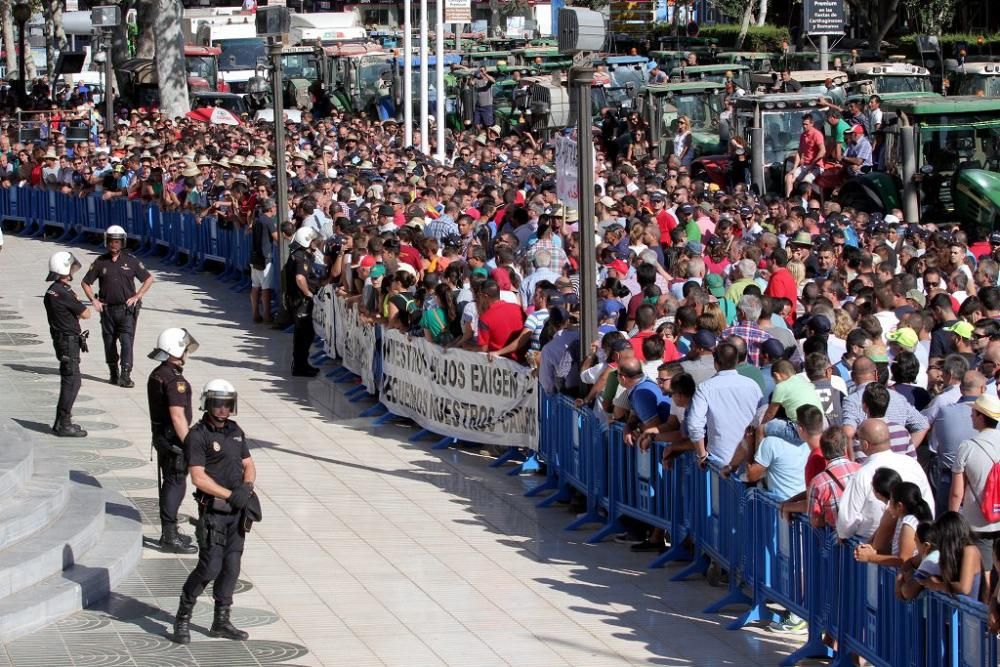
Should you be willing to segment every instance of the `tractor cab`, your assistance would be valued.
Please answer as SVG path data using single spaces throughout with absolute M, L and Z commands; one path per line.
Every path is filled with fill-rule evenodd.
M 1000 99 L 974 96 L 951 96 L 888 101 L 883 104 L 884 119 L 885 171 L 896 181 L 902 184 L 902 200 L 907 219 L 942 222 L 962 221 L 974 239 L 983 239 L 1000 221 Z
M 685 66 L 681 65 L 670 71 L 670 78 L 672 82 L 694 81 L 714 82 L 723 85 L 729 80 L 734 81 L 738 87 L 750 91 L 751 70 L 747 65 L 707 65 Z
M 560 53 L 558 47 L 546 47 L 542 48 L 518 48 L 511 51 L 512 64 L 521 67 L 534 67 L 543 72 L 548 73 L 559 70 L 568 70 L 572 65 L 572 58 Z
M 190 90 L 204 90 L 226 92 L 224 82 L 220 82 L 219 77 L 218 61 L 221 51 L 220 47 L 185 45 L 184 50 L 185 69 L 187 74 L 188 86 Z
M 343 43 L 324 47 L 327 69 L 325 81 L 335 106 L 347 111 L 366 112 L 383 120 L 395 117 L 393 55 L 377 44 Z
M 716 55 L 716 64 L 732 66 L 739 65 L 748 67 L 752 73 L 769 72 L 774 68 L 774 63 L 778 62 L 778 55 L 764 52 L 723 52 Z
M 690 120 L 695 156 L 718 153 L 724 150 L 721 140 L 719 119 L 723 104 L 724 85 L 709 81 L 691 81 L 648 86 L 643 92 L 638 105 L 649 127 L 649 142 L 660 158 L 667 156 L 672 152 L 671 145 L 677 129 L 677 119 L 681 116 L 687 116 Z
M 791 79 L 798 82 L 801 86 L 800 94 L 809 94 L 815 96 L 822 96 L 832 101 L 839 106 L 846 102 L 847 97 L 850 93 L 855 91 L 868 94 L 874 94 L 874 88 L 870 81 L 860 82 L 850 82 L 847 73 L 835 70 L 799 70 L 790 72 Z M 751 76 L 751 89 L 757 94 L 775 93 L 775 87 L 779 86 L 781 81 L 779 72 L 773 71 L 769 73 L 758 73 Z
M 1000 97 L 1000 62 L 968 62 L 960 63 L 954 59 L 945 60 L 946 64 L 948 87 L 948 94 L 963 96 L 977 96 L 991 98 Z
M 327 61 L 322 46 L 286 46 L 281 49 L 281 71 L 282 77 L 281 86 L 285 108 L 296 108 L 302 110 L 306 110 L 312 107 L 310 88 L 316 81 L 325 82 L 328 78 L 327 69 Z
M 789 159 L 797 151 L 802 130 L 802 120 L 805 115 L 811 115 L 816 128 L 824 128 L 824 110 L 819 107 L 817 95 L 809 93 L 745 95 L 734 99 L 734 111 L 729 123 L 729 136 L 749 151 L 751 176 L 754 187 L 761 193 L 783 192 L 784 176 L 790 165 Z M 692 166 L 692 173 L 724 187 L 729 184 L 733 156 L 728 144 L 724 153 L 717 155 L 707 155 L 695 160 Z M 837 167 L 826 171 L 816 180 L 816 185 L 827 191 L 837 187 L 842 179 L 842 170 Z
M 875 94 L 881 95 L 892 93 L 934 93 L 930 71 L 923 66 L 901 62 L 876 62 L 874 63 L 857 63 L 846 68 L 846 72 L 852 81 L 870 81 L 874 84 Z
M 668 73 L 686 63 L 687 52 L 679 50 L 657 50 L 649 52 L 649 58 L 658 64 L 661 70 Z

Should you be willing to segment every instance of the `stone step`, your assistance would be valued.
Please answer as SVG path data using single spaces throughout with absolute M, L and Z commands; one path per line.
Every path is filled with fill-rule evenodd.
M 1 420 L 0 425 L 0 485 L 0 498 L 5 498 L 15 492 L 31 477 L 33 470 L 33 444 L 28 431 L 12 420 Z
M 97 531 L 99 538 L 97 544 L 64 570 L 12 595 L 0 599 L 0 641 L 9 641 L 44 627 L 84 608 L 95 604 L 108 597 L 113 588 L 121 584 L 137 566 L 142 556 L 142 527 L 139 512 L 121 494 L 103 489 L 98 489 L 101 493 L 101 511 L 99 515 L 103 524 Z
M 46 526 L 0 552 L 0 600 L 27 588 L 70 567 L 100 541 L 104 524 L 105 491 L 94 478 L 75 472 L 69 486 L 69 496 L 64 510 Z
M 12 494 L 0 495 L 0 552 L 33 534 L 44 529 L 62 513 L 66 507 L 71 487 L 70 473 L 66 464 L 53 457 L 42 455 L 37 457 L 34 466 L 34 475 Z

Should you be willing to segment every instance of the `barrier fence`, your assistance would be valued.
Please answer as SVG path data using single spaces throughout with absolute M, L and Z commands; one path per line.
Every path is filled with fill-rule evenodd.
M 832 656 L 836 665 L 850 665 L 856 655 L 875 665 L 889 667 L 935 665 L 982 667 L 997 665 L 997 639 L 987 631 L 987 607 L 972 599 L 929 592 L 908 603 L 895 597 L 895 570 L 854 561 L 855 540 L 840 543 L 829 529 L 813 529 L 804 517 L 782 518 L 777 498 L 734 478 L 723 478 L 716 467 L 699 468 L 689 452 L 672 458 L 668 467 L 663 464 L 664 444 L 656 443 L 644 450 L 626 443 L 621 424 L 607 424 L 588 408 L 576 406 L 567 396 L 545 396 L 526 368 L 502 359 L 490 363 L 485 355 L 443 348 L 362 322 L 355 309 L 326 286 L 315 299 L 314 327 L 323 344 L 322 355 L 342 362 L 326 377 L 355 386 L 347 392 L 352 401 L 376 400 L 362 415 L 376 417 L 375 426 L 404 416 L 422 427 L 410 440 L 436 435 L 438 448 L 465 441 L 507 447 L 493 466 L 518 457 L 519 450 L 529 450 L 528 462 L 537 457 L 546 463 L 545 480 L 527 493 L 530 497 L 553 491 L 538 504 L 545 507 L 578 493 L 586 497 L 586 510 L 566 530 L 600 524 L 588 541 L 598 542 L 620 530 L 625 516 L 667 531 L 672 546 L 649 564 L 656 568 L 674 560 L 691 562 L 671 578 L 676 582 L 706 571 L 710 581 L 724 582 L 726 590 L 704 613 L 715 613 L 736 605 L 747 608 L 728 627 L 735 630 L 750 622 L 777 618 L 769 604 L 777 604 L 809 621 L 806 644 L 782 661 L 788 666 L 808 657 Z M 23 233 L 40 237 L 48 227 L 63 229 L 60 239 L 74 241 L 85 233 L 99 233 L 112 224 L 123 226 L 145 255 L 159 251 L 184 270 L 200 270 L 210 261 L 221 267 L 219 277 L 245 287 L 250 248 L 248 232 L 221 228 L 213 218 L 199 223 L 191 215 L 164 212 L 142 202 L 75 197 L 27 188 L 0 189 L 0 219 L 24 222 Z

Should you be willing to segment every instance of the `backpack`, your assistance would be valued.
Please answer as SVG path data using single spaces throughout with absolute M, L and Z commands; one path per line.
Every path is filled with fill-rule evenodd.
M 994 463 L 988 474 L 983 488 L 982 497 L 978 497 L 974 490 L 970 487 L 983 515 L 987 522 L 992 523 L 1000 522 L 1000 460 L 994 460 L 987 449 L 980 441 L 972 439 Z

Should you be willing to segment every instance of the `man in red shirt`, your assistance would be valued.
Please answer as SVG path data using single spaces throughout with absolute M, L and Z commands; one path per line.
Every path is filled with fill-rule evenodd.
M 678 224 L 676 217 L 667 209 L 665 196 L 660 193 L 654 193 L 650 199 L 657 224 L 660 230 L 661 236 L 660 242 L 662 247 L 668 247 L 671 243 L 670 238 L 670 234 Z
M 525 317 L 520 306 L 500 300 L 500 290 L 496 281 L 488 280 L 480 290 L 478 305 L 479 309 L 478 336 L 474 349 L 479 351 L 494 352 L 504 348 L 513 338 L 518 336 L 524 327 Z M 519 351 L 513 351 L 507 357 L 517 361 L 523 361 Z
M 826 154 L 824 134 L 814 127 L 812 113 L 807 113 L 802 118 L 803 131 L 800 137 L 799 146 L 794 158 L 794 167 L 785 175 L 786 198 L 791 196 L 796 184 L 803 181 L 811 184 L 822 172 L 822 161 Z
M 788 256 L 784 249 L 776 248 L 772 254 L 771 259 L 772 270 L 769 282 L 765 292 L 768 297 L 788 299 L 791 303 L 792 307 L 786 321 L 790 326 L 794 321 L 798 296 L 797 285 L 795 279 L 787 268 Z

